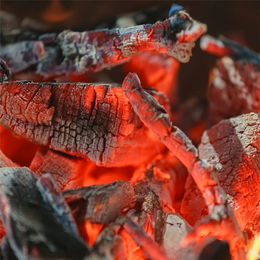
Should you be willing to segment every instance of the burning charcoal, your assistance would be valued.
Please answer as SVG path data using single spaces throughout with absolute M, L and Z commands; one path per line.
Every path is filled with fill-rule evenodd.
M 28 68 L 33 65 L 37 64 L 38 63 L 40 59 L 44 57 L 44 46 L 42 42 L 40 41 L 22 41 L 24 42 L 17 43 L 1 46 L 1 52 L 0 57 L 7 62 L 11 69 L 13 74 L 15 74 Z
M 120 180 L 129 180 L 135 168 L 131 166 L 125 167 L 99 167 L 93 162 L 84 160 L 84 159 L 75 157 L 48 149 L 41 149 L 36 152 L 35 156 L 31 162 L 30 169 L 39 177 L 46 173 L 50 173 L 55 181 L 59 191 L 78 188 L 79 187 L 92 185 L 97 184 L 109 183 L 113 181 Z M 121 175 L 123 171 L 124 175 Z
M 118 218 L 113 222 L 104 228 L 100 233 L 93 247 L 98 254 L 99 255 L 104 259 L 112 260 L 117 259 L 130 259 L 128 254 L 127 253 L 126 249 L 127 245 L 124 244 L 124 240 L 122 238 L 119 233 L 119 229 L 121 228 L 122 223 L 124 223 L 125 219 Z
M 128 233 L 133 237 L 137 244 L 141 246 L 143 249 L 147 257 L 151 260 L 159 260 L 157 259 L 164 260 L 169 260 L 169 259 L 161 249 L 157 245 L 140 227 L 137 223 L 130 219 L 126 222 L 123 226 L 127 233 Z
M 156 155 L 163 147 L 160 143 L 141 122 L 137 115 L 134 112 L 131 105 L 128 100 L 123 94 L 122 88 L 108 85 L 97 85 L 81 83 L 76 84 L 64 83 L 50 83 L 18 82 L 14 82 L 4 83 L 0 84 L 0 123 L 9 128 L 18 135 L 42 145 L 48 146 L 52 149 L 64 152 L 72 155 L 79 156 L 90 159 L 99 165 L 110 166 L 138 165 L 148 160 Z
M 163 234 L 164 220 L 164 215 L 159 203 L 158 198 L 154 192 L 148 190 L 146 195 L 143 199 L 141 208 L 141 212 L 139 216 L 139 220 L 138 221 L 140 225 L 144 230 L 148 236 L 152 238 L 153 240 L 159 244 L 161 243 Z
M 186 221 L 181 217 L 177 214 L 171 213 L 173 214 L 164 214 L 166 215 L 164 225 L 165 225 L 163 237 L 163 241 L 162 245 L 165 251 L 167 256 L 171 259 L 180 259 L 197 260 L 198 254 L 192 251 L 194 250 L 190 247 L 186 247 L 186 248 L 181 247 L 180 243 L 182 240 L 192 229 Z
M 68 229 L 70 233 L 74 234 L 77 237 L 79 237 L 79 234 L 73 218 L 70 212 L 70 211 L 69 207 L 65 201 L 64 197 L 58 192 L 57 187 L 55 183 L 50 174 L 45 174 L 39 178 L 36 183 L 36 185 L 41 194 L 42 197 L 45 203 L 50 210 L 53 211 L 56 218 L 64 227 Z
M 93 185 L 88 187 L 84 187 L 73 190 L 62 191 L 65 198 L 71 209 L 74 213 L 75 219 L 80 222 L 86 218 L 90 220 L 95 223 L 108 223 L 116 219 L 120 215 L 123 208 L 129 205 L 132 201 L 134 193 L 132 185 L 130 182 L 118 181 L 110 184 L 102 185 Z
M 89 248 L 83 242 L 68 231 L 56 218 L 53 211 L 48 208 L 43 200 L 41 195 L 36 186 L 36 179 L 31 171 L 26 168 L 7 168 L 0 168 L 0 180 L 1 178 L 0 191 L 1 215 L 6 232 L 7 241 L 18 259 L 23 259 L 27 258 L 34 259 L 82 259 L 90 253 Z
M 166 171 L 166 167 L 152 166 L 151 168 L 145 169 L 140 169 L 135 172 L 133 177 L 131 181 L 135 183 L 134 186 L 135 193 L 134 200 L 136 204 L 135 208 L 139 214 L 139 219 L 138 221 L 140 225 L 151 238 L 156 242 L 160 244 L 162 240 L 164 225 L 164 212 L 174 212 L 173 205 L 174 198 L 176 185 L 177 185 L 175 177 L 176 173 L 170 170 Z
M 259 100 L 260 90 L 260 56 L 256 53 L 237 43 L 228 40 L 224 38 L 215 39 L 209 36 L 204 36 L 201 41 L 201 45 L 202 49 L 219 56 L 224 57 L 216 61 L 216 65 L 213 71 L 213 80 L 210 89 L 210 98 L 209 102 L 210 108 L 210 119 L 211 125 L 218 123 L 221 119 L 226 119 L 246 113 L 253 112 L 260 112 L 260 104 Z
M 197 185 L 202 193 L 209 210 L 209 218 L 199 223 L 195 230 L 186 237 L 181 245 L 185 246 L 202 241 L 210 234 L 222 238 L 224 233 L 229 232 L 228 239 L 234 259 L 240 259 L 245 257 L 245 238 L 238 225 L 237 221 L 227 200 L 227 196 L 217 181 L 217 174 L 213 168 L 206 162 L 199 158 L 197 149 L 180 129 L 172 125 L 166 112 L 160 104 L 146 92 L 142 88 L 138 75 L 129 73 L 125 79 L 122 86 L 134 109 L 141 119 L 160 139 L 169 149 L 189 170 Z
M 59 191 L 60 190 L 71 189 L 76 188 L 83 184 L 84 184 L 84 178 L 86 178 L 86 172 L 90 170 L 88 166 L 89 162 L 83 159 L 71 156 L 50 150 L 46 152 L 42 150 L 37 151 L 31 163 L 30 168 L 37 176 L 41 176 L 46 173 L 50 173 L 55 182 Z
M 259 149 L 260 149 L 259 137 L 260 125 L 259 114 L 251 113 L 222 121 L 203 134 L 202 141 L 199 147 L 200 158 L 204 159 L 215 165 L 218 170 L 218 178 L 220 184 L 228 195 L 228 202 L 232 207 L 241 230 L 254 234 L 260 233 L 260 215 L 257 209 L 260 199 L 259 195 L 260 187 L 259 181 L 260 163 Z M 184 197 L 181 211 L 185 217 L 193 224 L 200 219 L 202 214 L 205 213 L 205 205 L 202 197 L 190 177 L 188 177 L 187 186 L 187 190 Z
M 158 198 L 159 204 L 161 208 L 162 208 L 164 212 L 173 212 L 173 203 L 175 195 L 176 190 L 175 190 L 177 174 L 174 170 L 161 167 L 155 163 L 153 166 L 147 169 L 145 168 L 138 169 L 134 174 L 131 180 L 134 184 L 135 194 L 137 200 L 143 200 L 147 196 L 150 191 L 154 192 Z
M 38 61 L 36 73 L 48 77 L 52 77 L 63 74 L 81 74 L 90 71 L 98 71 L 118 65 L 130 60 L 133 57 L 140 54 L 144 51 L 153 50 L 172 56 L 182 62 L 188 62 L 191 55 L 191 51 L 194 46 L 194 42 L 206 31 L 206 25 L 200 23 L 192 19 L 189 14 L 180 8 L 174 9 L 170 13 L 170 17 L 164 21 L 153 24 L 142 25 L 126 28 L 85 32 L 75 32 L 67 30 L 62 32 L 57 35 L 51 46 L 49 44 L 46 58 Z M 6 45 L 2 47 L 5 51 L 1 54 L 1 58 L 13 57 L 14 50 L 19 50 L 24 49 L 24 54 L 30 59 L 32 50 L 28 44 L 34 45 L 36 43 L 30 41 L 17 43 L 13 45 Z M 14 73 L 18 72 L 17 68 L 22 68 L 20 63 L 24 60 L 22 56 L 17 65 L 15 62 L 10 65 Z M 30 67 L 31 61 L 26 64 L 23 64 L 24 68 Z
M 255 64 L 259 64 L 260 62 L 260 57 L 258 54 L 242 45 L 233 41 L 229 40 L 222 36 L 217 39 L 208 35 L 204 35 L 201 39 L 200 45 L 202 49 L 208 52 L 221 57 L 226 56 L 231 56 L 233 60 L 238 61 L 242 61 L 249 62 Z

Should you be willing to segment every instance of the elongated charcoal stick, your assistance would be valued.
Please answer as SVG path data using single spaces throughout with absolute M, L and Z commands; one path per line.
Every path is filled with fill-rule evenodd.
M 165 53 L 175 58 L 181 62 L 188 62 L 192 54 L 191 51 L 195 44 L 194 43 L 202 34 L 206 32 L 206 25 L 193 20 L 188 13 L 182 10 L 177 10 L 171 14 L 169 18 L 164 21 L 153 24 L 140 25 L 127 28 L 115 29 L 106 29 L 86 32 L 77 32 L 66 30 L 58 34 L 44 34 L 38 37 L 38 41 L 24 41 L 2 46 L 3 51 L 0 58 L 8 61 L 14 74 L 33 66 L 38 65 L 34 75 L 40 75 L 47 78 L 54 77 L 61 74 L 81 74 L 90 71 L 98 71 L 116 66 L 130 60 L 135 56 L 147 50 L 155 50 L 161 53 Z
M 151 96 L 143 90 L 139 79 L 136 74 L 129 73 L 125 79 L 122 86 L 135 111 L 143 122 L 145 124 L 152 130 L 171 152 L 187 167 L 198 187 L 202 193 L 209 210 L 210 215 L 214 220 L 203 224 L 201 229 L 198 227 L 199 232 L 206 230 L 213 235 L 218 235 L 222 238 L 221 232 L 214 233 L 217 223 L 221 223 L 222 219 L 227 219 L 227 227 L 228 227 L 231 246 L 231 250 L 235 251 L 239 245 L 243 248 L 244 244 L 244 238 L 231 208 L 227 202 L 227 196 L 221 187 L 219 186 L 216 173 L 213 168 L 199 158 L 197 149 L 191 142 L 187 136 L 178 128 L 172 125 L 166 112 L 162 106 Z M 194 234 L 187 238 L 184 244 L 187 245 L 189 241 L 194 241 L 196 236 Z

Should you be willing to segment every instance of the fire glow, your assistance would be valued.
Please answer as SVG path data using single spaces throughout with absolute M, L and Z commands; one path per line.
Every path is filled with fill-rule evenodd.
M 41 33 L 35 41 L 31 40 L 17 62 L 13 55 L 17 54 L 24 42 L 5 44 L 1 53 L 0 114 L 0 149 L 0 179 L 1 229 L 2 249 L 5 259 L 124 259 L 185 259 L 189 260 L 206 259 L 204 249 L 218 239 L 228 244 L 231 260 L 257 259 L 259 247 L 260 216 L 257 209 L 259 204 L 258 191 L 259 144 L 258 135 L 260 122 L 259 118 L 260 60 L 258 54 L 238 44 L 225 39 L 202 36 L 206 31 L 205 25 L 192 19 L 182 7 L 174 5 L 171 10 L 169 19 L 154 24 L 140 25 L 128 28 L 85 32 L 64 31 L 58 34 Z M 174 125 L 185 112 L 179 110 L 177 117 L 170 108 L 177 105 L 171 95 L 176 92 L 176 80 L 180 62 L 187 62 L 191 54 L 191 46 L 202 35 L 201 48 L 219 56 L 215 69 L 210 91 L 219 94 L 210 96 L 209 103 L 211 128 L 203 133 L 198 150 L 183 131 Z M 122 84 L 78 83 L 74 79 L 93 79 L 92 73 L 121 64 L 125 75 Z M 187 130 L 194 140 L 199 140 L 205 127 L 204 118 L 200 119 Z M 230 111 L 225 108 L 228 94 L 239 104 Z M 48 81 L 55 79 L 64 79 L 70 82 Z M 254 189 L 252 196 L 247 194 L 252 185 Z M 150 68 L 149 72 L 143 67 L 144 62 Z M 242 95 L 250 89 L 250 97 Z M 8 64 L 13 74 L 10 80 Z M 10 65 L 2 60 L 11 61 Z

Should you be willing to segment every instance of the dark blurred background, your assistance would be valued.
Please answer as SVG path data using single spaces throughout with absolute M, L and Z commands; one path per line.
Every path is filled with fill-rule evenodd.
M 255 51 L 260 53 L 260 1 L 161 1 L 73 1 L 68 0 L 64 1 L 60 0 L 44 1 L 5 1 L 1 0 L 1 10 L 9 12 L 16 15 L 21 19 L 26 17 L 30 17 L 47 24 L 49 29 L 57 31 L 66 29 L 85 30 L 92 30 L 101 25 L 108 24 L 117 16 L 126 13 L 139 11 L 154 7 L 169 9 L 173 3 L 181 5 L 188 11 L 193 18 L 208 25 L 208 34 L 215 36 L 222 35 L 244 44 Z M 192 96 L 205 97 L 208 83 L 210 70 L 214 64 L 216 57 L 202 51 L 199 47 L 199 41 L 193 51 L 193 56 L 189 63 L 181 65 L 179 76 L 179 83 L 180 87 L 179 94 L 180 99 L 184 101 Z M 161 17 L 162 20 L 167 17 Z

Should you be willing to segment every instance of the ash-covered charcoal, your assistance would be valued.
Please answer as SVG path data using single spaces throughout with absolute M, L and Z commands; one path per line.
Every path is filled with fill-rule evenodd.
M 68 229 L 59 222 L 55 216 L 53 209 L 51 210 L 47 207 L 36 185 L 36 179 L 33 173 L 27 168 L 14 168 L 6 167 L 0 169 L 0 181 L 1 179 L 0 191 L 1 216 L 6 233 L 7 240 L 11 248 L 18 259 L 82 259 L 90 253 L 88 246 L 80 239 L 71 234 Z
M 218 123 L 221 119 L 226 119 L 243 114 L 251 112 L 260 112 L 260 104 L 259 100 L 260 92 L 260 55 L 235 42 L 230 41 L 224 38 L 215 39 L 215 38 L 208 36 L 204 36 L 201 40 L 201 48 L 209 52 L 222 57 L 221 59 L 217 60 L 215 68 L 213 70 L 213 80 L 210 87 L 209 100 L 210 113 L 209 117 L 211 125 Z
M 93 185 L 88 187 L 84 187 L 72 190 L 67 190 L 62 192 L 64 197 L 71 209 L 77 222 L 82 222 L 86 219 L 90 219 L 92 222 L 105 224 L 110 222 L 114 220 L 122 214 L 121 212 L 123 209 L 131 204 L 134 195 L 134 191 L 131 183 L 124 181 L 117 181 L 109 184 L 99 185 Z
M 200 23 L 192 19 L 187 12 L 176 6 L 171 9 L 169 18 L 164 21 L 153 24 L 142 25 L 126 28 L 108 30 L 108 29 L 86 32 L 75 32 L 68 30 L 62 32 L 53 37 L 53 41 L 45 44 L 47 49 L 45 58 L 38 60 L 36 71 L 32 68 L 36 74 L 41 75 L 48 78 L 63 74 L 81 74 L 90 71 L 98 71 L 118 65 L 130 60 L 133 57 L 147 50 L 154 50 L 172 56 L 182 62 L 188 62 L 191 55 L 191 51 L 194 46 L 194 42 L 206 31 L 206 25 Z M 13 57 L 13 51 L 18 50 L 16 46 L 23 46 L 23 41 L 15 44 L 16 49 L 11 45 L 6 45 L 2 47 L 5 48 L 4 57 L 2 53 L 0 58 L 9 57 Z M 18 60 L 19 65 L 15 63 L 15 59 L 13 59 L 14 63 L 9 63 L 14 73 L 19 71 L 14 69 L 20 66 L 22 59 Z M 30 47 L 24 50 L 24 55 L 31 57 L 27 52 L 31 53 L 32 51 Z M 24 68 L 28 68 L 32 64 L 28 63 Z M 27 44 L 35 44 L 28 41 Z
M 80 237 L 74 220 L 71 214 L 70 209 L 66 202 L 64 198 L 59 192 L 55 183 L 51 175 L 49 174 L 44 174 L 37 180 L 36 185 L 47 207 L 52 211 L 53 211 L 56 218 L 64 227 L 68 229 L 70 233 L 74 234 L 76 237 Z
M 131 259 L 128 251 L 127 250 L 129 242 L 130 241 L 124 241 L 123 237 L 121 235 L 121 228 L 122 224 L 127 220 L 123 217 L 123 218 L 120 217 L 108 225 L 104 227 L 98 236 L 93 247 L 95 251 L 102 259 L 112 260 L 117 259 Z M 136 247 L 132 249 L 136 251 Z
M 147 197 L 150 191 L 154 192 L 155 196 L 157 196 L 159 203 L 159 207 L 161 207 L 164 212 L 173 212 L 173 203 L 175 198 L 176 190 L 175 191 L 176 185 L 176 179 L 177 173 L 172 169 L 163 168 L 162 166 L 157 166 L 155 161 L 155 163 L 153 166 L 147 169 L 145 168 L 138 169 L 134 174 L 131 180 L 134 184 L 135 193 L 135 197 L 138 201 L 142 201 L 146 197 Z
M 250 113 L 226 120 L 222 121 L 203 134 L 202 141 L 199 147 L 200 158 L 204 159 L 215 165 L 218 171 L 218 177 L 220 185 L 228 195 L 228 202 L 232 207 L 241 230 L 249 230 L 253 234 L 257 234 L 260 230 L 260 215 L 257 209 L 260 199 L 259 195 L 260 187 L 260 158 L 259 154 L 260 144 L 259 140 L 260 128 L 260 114 Z M 206 211 L 202 196 L 201 195 L 190 176 L 187 181 L 186 190 L 181 209 L 182 214 L 192 225 L 197 222 Z
M 230 56 L 233 60 L 237 61 L 241 61 L 249 62 L 253 64 L 259 64 L 260 62 L 260 55 L 246 47 L 236 42 L 230 40 L 222 36 L 221 36 L 217 39 L 208 35 L 206 35 L 201 38 L 200 45 L 200 47 L 204 50 L 215 55 L 222 57 L 226 56 Z
M 226 194 L 219 184 L 217 178 L 217 174 L 214 168 L 207 162 L 199 157 L 198 151 L 187 136 L 178 128 L 171 123 L 168 115 L 162 106 L 146 92 L 142 88 L 140 81 L 137 75 L 133 73 L 129 73 L 123 82 L 122 86 L 134 109 L 140 118 L 151 130 L 185 166 L 190 172 L 198 187 L 202 193 L 209 210 L 209 215 L 207 219 L 201 220 L 194 230 L 184 240 L 182 245 L 187 246 L 193 243 L 199 243 L 205 239 L 209 234 L 218 238 L 223 239 L 223 234 L 227 235 L 227 240 L 230 245 L 232 256 L 236 259 L 241 259 L 245 258 L 246 240 L 244 235 L 241 231 L 231 207 L 228 203 L 228 199 Z
M 12 71 L 13 75 L 29 68 L 30 66 L 35 65 L 43 58 L 45 54 L 44 45 L 41 41 L 24 41 L 16 43 L 2 46 L 1 45 L 1 49 L 0 58 L 6 61 L 10 67 Z
M 61 151 L 69 154 L 86 158 L 91 160 L 99 165 L 110 166 L 138 165 L 149 160 L 165 148 L 159 141 L 141 121 L 134 111 L 130 103 L 123 93 L 122 88 L 118 86 L 77 83 L 43 83 L 19 81 L 0 83 L 0 123 L 6 127 L 10 128 L 14 133 L 27 139 L 55 150 Z M 153 94 L 156 97 L 155 91 Z
M 160 244 L 162 241 L 163 232 L 164 224 L 164 217 L 165 217 L 159 203 L 158 198 L 154 192 L 150 190 L 151 191 L 147 191 L 147 195 L 144 197 L 142 202 L 138 221 L 140 225 L 144 230 L 148 236 L 152 238 L 156 243 Z M 138 204 L 141 201 L 137 201 Z
M 178 260 L 178 259 L 197 260 L 198 254 L 199 253 L 195 252 L 191 246 L 183 248 L 181 245 L 181 242 L 186 235 L 192 230 L 192 228 L 180 215 L 173 213 L 169 214 L 165 214 L 164 227 L 163 239 L 162 246 L 163 247 L 165 251 L 167 256 L 171 259 Z
M 131 219 L 130 219 L 124 223 L 123 227 L 126 231 L 128 233 L 132 236 L 136 243 L 141 246 L 141 247 L 144 251 L 145 255 L 151 260 L 159 260 L 157 259 L 164 260 L 170 260 L 166 255 L 164 252 L 144 231 L 136 222 Z
M 134 208 L 138 214 L 138 222 L 145 231 L 156 243 L 161 244 L 164 230 L 165 217 L 165 213 L 170 213 L 175 212 L 174 206 L 175 198 L 178 188 L 176 187 L 184 184 L 180 183 L 177 183 L 177 173 L 174 169 L 178 163 L 170 156 L 164 155 L 164 158 L 154 162 L 152 167 L 138 169 L 134 174 L 131 180 L 134 185 L 135 194 L 134 197 L 135 204 Z

